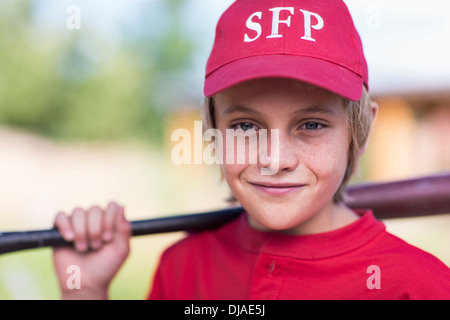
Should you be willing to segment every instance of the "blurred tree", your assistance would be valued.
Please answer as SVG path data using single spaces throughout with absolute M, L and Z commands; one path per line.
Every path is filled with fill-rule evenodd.
M 56 39 L 41 30 L 33 19 L 33 3 L 29 0 L 2 0 L 0 11 L 0 124 L 21 127 L 56 138 L 71 139 L 122 139 L 135 138 L 157 142 L 161 140 L 165 118 L 165 112 L 173 101 L 169 80 L 188 70 L 196 45 L 184 31 L 182 15 L 184 0 L 168 0 L 142 11 L 142 25 L 139 32 L 125 26 L 119 44 L 101 37 L 85 22 L 81 30 L 63 30 Z M 166 22 L 165 27 L 154 30 L 148 17 L 155 17 Z
M 52 105 L 48 104 L 46 94 L 49 86 L 56 80 L 54 73 L 50 72 L 53 56 L 48 50 L 41 50 L 32 36 L 31 17 L 31 6 L 30 1 L 21 0 L 14 7 L 10 1 L 3 2 L 0 13 L 0 121 L 11 125 L 38 129 L 45 120 L 45 116 L 52 113 Z

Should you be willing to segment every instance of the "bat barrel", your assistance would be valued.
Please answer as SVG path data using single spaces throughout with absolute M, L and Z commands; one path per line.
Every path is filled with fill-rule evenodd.
M 345 200 L 346 205 L 352 208 L 369 208 L 373 210 L 375 216 L 380 219 L 385 219 L 411 217 L 444 214 L 450 213 L 450 174 L 439 175 L 377 184 L 374 183 L 354 186 L 348 188 Z

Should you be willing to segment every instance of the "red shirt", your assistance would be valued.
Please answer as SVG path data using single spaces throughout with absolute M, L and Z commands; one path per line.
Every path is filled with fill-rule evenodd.
M 211 230 L 191 235 L 175 244 L 164 252 L 155 276 L 152 291 L 147 298 L 154 299 L 353 299 L 450 299 L 450 269 L 435 257 L 386 232 L 384 224 L 375 219 L 371 211 L 359 211 L 360 219 L 342 228 L 325 233 L 295 236 L 272 232 L 261 232 L 249 227 L 244 214 L 216 230 Z

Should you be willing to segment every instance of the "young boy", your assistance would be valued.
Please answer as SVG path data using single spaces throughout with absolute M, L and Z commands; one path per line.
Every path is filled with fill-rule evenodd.
M 342 193 L 364 150 L 377 107 L 368 97 L 368 71 L 360 39 L 347 8 L 341 0 L 318 1 L 314 0 L 237 0 L 222 16 L 218 23 L 215 42 L 206 69 L 204 119 L 205 129 L 214 128 L 224 134 L 230 129 L 254 132 L 264 129 L 278 137 L 276 145 L 269 145 L 268 152 L 280 156 L 250 164 L 250 151 L 245 162 L 225 161 L 220 167 L 235 199 L 246 209 L 240 217 L 215 230 L 191 234 L 165 251 L 161 258 L 148 298 L 155 299 L 450 299 L 450 269 L 436 258 L 386 232 L 383 223 L 375 219 L 370 209 L 353 211 L 342 202 Z M 128 254 L 129 249 L 130 227 L 123 214 L 123 208 L 112 201 L 106 208 L 75 209 L 70 217 L 60 212 L 54 221 L 64 238 L 75 243 L 74 248 L 58 248 L 54 250 L 54 263 L 60 281 L 63 298 L 107 298 L 108 285 Z M 66 267 L 71 264 L 77 264 L 83 272 L 81 290 L 69 290 L 66 286 Z M 227 143 L 223 143 L 223 154 L 227 153 Z

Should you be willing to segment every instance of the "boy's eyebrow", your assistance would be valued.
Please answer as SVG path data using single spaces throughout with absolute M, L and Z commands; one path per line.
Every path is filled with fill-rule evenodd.
M 335 106 L 312 105 L 308 107 L 297 110 L 292 113 L 292 115 L 305 114 L 324 114 L 334 116 L 336 116 L 338 113 Z M 257 110 L 240 105 L 232 105 L 225 108 L 222 115 L 226 115 L 238 113 L 246 113 L 256 115 L 261 115 L 261 113 Z
M 336 106 L 335 106 L 314 105 L 306 108 L 303 108 L 293 112 L 292 115 L 303 114 L 323 114 L 327 115 L 336 116 L 338 113 L 337 109 L 336 111 Z
M 258 111 L 254 109 L 249 108 L 244 106 L 238 105 L 232 105 L 227 107 L 226 107 L 223 112 L 223 115 L 227 115 L 237 113 L 247 113 L 255 115 L 260 115 L 262 114 Z

